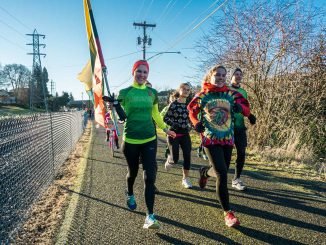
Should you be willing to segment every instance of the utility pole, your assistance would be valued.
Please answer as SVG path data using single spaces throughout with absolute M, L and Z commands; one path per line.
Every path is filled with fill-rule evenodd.
M 40 37 L 45 38 L 45 35 L 37 33 L 36 29 L 35 28 L 33 34 L 25 34 L 33 37 L 33 43 L 29 43 L 25 45 L 33 45 L 33 53 L 26 53 L 29 55 L 33 55 L 33 72 L 34 76 L 39 70 L 41 76 L 41 80 L 43 95 L 43 99 L 46 111 L 48 112 L 48 108 L 45 91 L 45 85 L 43 80 L 42 71 L 41 60 L 40 58 L 41 54 L 44 58 L 47 55 L 43 53 L 40 53 L 40 47 L 41 45 L 44 49 L 45 48 L 46 44 L 40 44 L 39 39 Z M 34 79 L 31 79 L 30 84 L 30 110 L 33 110 L 35 101 L 34 89 L 35 83 Z
M 135 22 L 132 24 L 136 27 L 142 27 L 143 29 L 143 38 L 140 37 L 140 35 L 137 39 L 137 44 L 139 45 L 143 44 L 143 60 L 146 60 L 146 44 L 148 44 L 150 46 L 152 42 L 152 39 L 146 35 L 146 28 L 152 27 L 152 28 L 156 27 L 156 24 L 147 24 L 145 20 L 143 23 L 135 23 Z

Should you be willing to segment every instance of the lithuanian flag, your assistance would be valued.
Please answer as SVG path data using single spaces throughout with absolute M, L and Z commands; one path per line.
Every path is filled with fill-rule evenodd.
M 84 79 L 84 81 L 82 80 L 80 81 L 84 82 L 88 89 L 91 88 L 87 77 L 91 77 L 91 85 L 93 93 L 94 99 L 94 109 L 95 121 L 102 126 L 105 127 L 104 119 L 105 117 L 105 107 L 104 103 L 102 99 L 104 89 L 103 84 L 104 75 L 103 72 L 103 68 L 105 71 L 105 65 L 98 35 L 90 2 L 90 0 L 83 0 L 84 6 L 85 23 L 90 52 L 90 65 L 85 67 L 78 77 Z

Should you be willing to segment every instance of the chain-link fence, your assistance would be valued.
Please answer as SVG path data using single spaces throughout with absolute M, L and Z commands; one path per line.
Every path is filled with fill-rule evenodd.
M 28 211 L 32 204 L 53 180 L 57 171 L 73 149 L 84 130 L 87 121 L 87 117 L 84 113 L 80 112 L 71 112 L 29 115 L 11 118 L 0 118 L 0 244 L 4 244 L 10 241 L 12 235 L 28 215 Z

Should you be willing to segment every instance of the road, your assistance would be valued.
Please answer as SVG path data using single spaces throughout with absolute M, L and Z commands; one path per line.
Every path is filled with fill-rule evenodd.
M 75 202 L 66 218 L 71 220 L 66 222 L 59 235 L 61 239 L 57 243 L 76 244 L 326 244 L 326 211 L 325 184 L 319 181 L 312 181 L 301 179 L 293 179 L 279 176 L 276 171 L 260 169 L 259 164 L 248 162 L 243 173 L 243 179 L 248 188 L 244 193 L 232 189 L 230 183 L 230 201 L 232 206 L 241 222 L 241 226 L 236 229 L 226 227 L 223 221 L 222 211 L 217 202 L 214 179 L 210 179 L 206 189 L 200 190 L 197 184 L 199 167 L 208 164 L 205 160 L 198 158 L 194 155 L 192 159 L 192 168 L 190 173 L 194 188 L 189 190 L 182 187 L 181 182 L 181 164 L 177 166 L 167 173 L 164 168 L 164 154 L 165 144 L 163 140 L 159 140 L 158 147 L 158 171 L 156 184 L 161 193 L 156 196 L 154 210 L 161 225 L 158 231 L 142 229 L 146 210 L 143 195 L 142 171 L 139 172 L 135 185 L 135 194 L 138 206 L 136 211 L 129 211 L 125 204 L 125 187 L 126 163 L 122 153 L 118 152 L 116 157 L 110 158 L 104 136 L 104 130 L 93 127 L 92 137 L 85 167 L 79 189 L 71 189 Z M 229 183 L 231 181 L 234 164 L 230 165 Z

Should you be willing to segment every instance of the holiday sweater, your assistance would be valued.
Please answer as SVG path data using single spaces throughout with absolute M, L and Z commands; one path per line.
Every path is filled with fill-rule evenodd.
M 243 129 L 247 128 L 245 126 L 244 117 L 242 113 L 235 113 L 234 118 L 234 128 L 237 129 Z M 246 99 L 248 99 L 247 92 L 242 88 L 240 86 L 238 87 L 231 85 L 230 88 L 231 89 L 236 91 L 242 94 L 242 96 Z
M 232 90 L 226 86 L 220 88 L 210 83 L 204 83 L 202 86 L 202 91 L 195 95 L 195 96 L 188 106 L 190 120 L 194 126 L 201 121 L 206 130 L 201 135 L 202 143 L 204 146 L 215 145 L 234 145 L 234 105 L 239 104 L 242 109 L 242 114 L 246 116 L 250 115 L 250 109 L 248 101 L 239 92 Z
M 170 126 L 170 129 L 174 131 L 178 134 L 185 134 L 189 132 L 190 130 L 190 125 L 189 114 L 186 103 L 181 103 L 176 100 L 169 105 L 167 110 L 163 119 L 166 124 Z
M 153 118 L 159 128 L 166 129 L 167 125 L 163 121 L 159 113 L 158 108 L 158 102 L 157 91 L 144 85 L 140 85 L 135 82 L 134 81 L 133 85 L 127 88 L 120 90 L 118 100 L 121 100 L 121 104 L 123 107 L 127 117 L 124 127 L 123 140 L 128 143 L 135 144 L 141 144 L 149 142 L 156 139 L 156 133 Z

